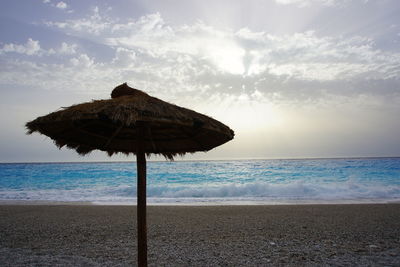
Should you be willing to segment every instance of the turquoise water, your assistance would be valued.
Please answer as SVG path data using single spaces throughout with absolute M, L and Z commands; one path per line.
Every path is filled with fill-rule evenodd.
M 226 204 L 237 203 L 295 203 L 390 202 L 400 200 L 400 158 L 379 158 L 375 159 L 340 159 L 264 160 L 207 161 L 148 162 L 147 169 L 148 177 L 147 184 L 148 203 L 209 203 Z M 109 163 L 34 163 L 0 164 L 0 200 L 57 201 L 88 201 L 96 203 L 119 204 L 136 204 L 136 164 L 132 162 L 111 162 Z

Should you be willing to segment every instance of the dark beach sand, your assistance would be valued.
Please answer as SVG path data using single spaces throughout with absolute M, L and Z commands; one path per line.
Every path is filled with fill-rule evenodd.
M 213 206 L 203 207 L 173 206 L 152 206 L 148 208 L 149 265 L 154 266 L 400 266 L 400 204 L 361 205 L 310 205 L 268 206 Z M 136 262 L 136 210 L 134 206 L 8 205 L 0 205 L 0 266 L 134 266 Z

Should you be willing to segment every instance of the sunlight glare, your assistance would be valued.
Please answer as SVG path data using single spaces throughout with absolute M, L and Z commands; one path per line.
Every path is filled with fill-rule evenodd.
M 242 94 L 234 97 L 233 96 L 222 99 L 220 98 L 214 102 L 219 104 L 217 105 L 210 103 L 207 109 L 213 111 L 213 117 L 217 118 L 233 128 L 237 132 L 249 132 L 264 131 L 273 128 L 280 128 L 284 126 L 285 122 L 285 118 L 284 113 L 272 104 L 265 101 L 260 101 L 253 99 L 248 94 Z M 217 107 L 219 108 L 212 108 Z
M 245 54 L 245 50 L 236 44 L 231 40 L 225 39 L 216 39 L 214 40 L 207 40 L 206 42 L 202 42 L 202 48 L 207 58 L 209 58 L 213 64 L 214 64 L 222 71 L 227 72 L 233 74 L 243 74 L 245 70 L 243 62 L 243 58 Z

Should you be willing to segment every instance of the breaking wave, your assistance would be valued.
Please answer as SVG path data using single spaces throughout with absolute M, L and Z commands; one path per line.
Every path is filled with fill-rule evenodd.
M 366 184 L 361 184 L 351 180 L 344 182 L 319 184 L 300 181 L 282 184 L 272 184 L 263 182 L 259 182 L 243 184 L 229 184 L 206 186 L 208 185 L 186 186 L 149 186 L 147 194 L 149 203 L 192 203 L 199 202 L 203 203 L 210 202 L 248 202 L 283 203 L 305 202 L 320 203 L 327 202 L 331 203 L 350 202 L 388 202 L 400 200 L 400 186 L 396 185 Z M 121 185 L 114 187 L 109 187 L 99 186 L 83 189 L 76 189 L 18 190 L 0 190 L 0 199 L 5 200 L 62 201 L 86 201 L 100 203 L 116 203 L 135 204 L 136 197 L 136 190 L 135 186 Z

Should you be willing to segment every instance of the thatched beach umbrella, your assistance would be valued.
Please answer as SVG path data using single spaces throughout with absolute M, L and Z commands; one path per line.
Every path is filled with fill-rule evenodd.
M 94 101 L 71 106 L 38 118 L 26 124 L 29 134 L 36 132 L 49 136 L 59 148 L 65 146 L 76 150 L 79 154 L 84 155 L 96 149 L 106 151 L 110 156 L 119 152 L 126 154 L 134 153 L 137 158 L 137 216 L 138 238 L 138 266 L 147 266 L 146 202 L 146 159 L 145 154 L 159 154 L 170 160 L 175 156 L 198 151 L 207 151 L 234 138 L 234 132 L 227 126 L 209 117 L 188 109 L 182 108 L 153 97 L 139 90 L 131 88 L 125 83 L 116 87 L 111 94 L 111 99 Z

